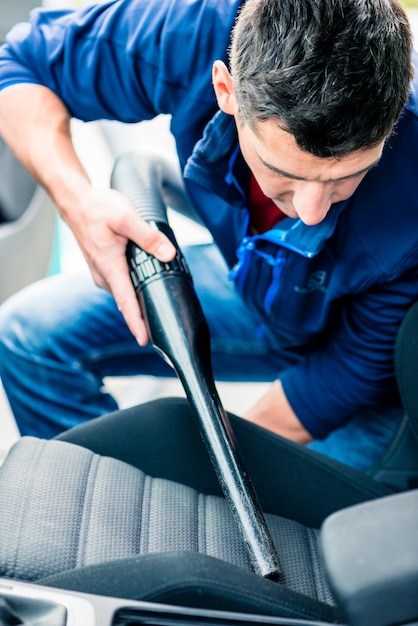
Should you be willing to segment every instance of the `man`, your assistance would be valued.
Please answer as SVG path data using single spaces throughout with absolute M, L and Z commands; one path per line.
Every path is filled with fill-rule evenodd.
M 21 432 L 48 436 L 117 407 L 115 401 L 101 390 L 103 376 L 128 373 L 163 374 L 166 366 L 149 345 L 127 270 L 124 251 L 128 237 L 162 260 L 172 259 L 173 249 L 166 239 L 140 219 L 129 202 L 114 190 L 94 190 L 71 145 L 69 126 L 71 116 L 86 120 L 105 118 L 134 122 L 163 113 L 172 114 L 171 126 L 189 195 L 227 263 L 227 270 L 213 245 L 185 251 L 212 334 L 214 371 L 218 378 L 273 381 L 268 391 L 244 417 L 299 443 L 309 445 L 361 470 L 369 467 L 389 442 L 401 416 L 393 374 L 393 347 L 399 323 L 418 293 L 417 198 L 412 189 L 418 158 L 415 89 L 407 104 L 411 75 L 411 35 L 406 16 L 395 1 L 259 0 L 214 2 L 198 0 L 128 0 L 88 6 L 73 12 L 34 12 L 31 23 L 12 31 L 0 57 L 0 132 L 28 169 L 45 185 L 78 240 L 98 289 L 84 280 L 53 278 L 28 289 L 5 304 L 0 315 L 1 377 Z

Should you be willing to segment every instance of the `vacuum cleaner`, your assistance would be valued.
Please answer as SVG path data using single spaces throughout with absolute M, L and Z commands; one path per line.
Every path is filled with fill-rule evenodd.
M 171 262 L 161 262 L 132 242 L 128 242 L 126 253 L 131 278 L 150 339 L 154 347 L 174 369 L 183 387 L 192 410 L 198 421 L 201 434 L 225 497 L 230 506 L 247 549 L 252 567 L 256 573 L 276 581 L 280 574 L 279 559 L 261 508 L 239 452 L 228 416 L 221 403 L 215 384 L 212 370 L 209 328 L 194 288 L 191 275 L 167 218 L 167 206 L 164 198 L 164 161 L 147 158 L 139 152 L 130 152 L 120 156 L 116 161 L 111 175 L 111 186 L 126 196 L 143 218 L 164 233 L 176 247 L 176 256 Z

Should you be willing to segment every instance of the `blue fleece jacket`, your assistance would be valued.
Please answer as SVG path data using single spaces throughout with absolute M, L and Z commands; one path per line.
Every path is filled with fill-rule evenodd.
M 291 365 L 280 375 L 288 400 L 305 427 L 319 439 L 365 407 L 383 404 L 396 393 L 393 363 L 393 349 L 397 330 L 408 307 L 418 297 L 418 195 L 413 185 L 418 167 L 418 126 L 417 99 L 418 79 L 412 85 L 411 96 L 394 134 L 387 142 L 380 164 L 369 172 L 351 199 L 333 206 L 323 223 L 306 227 L 301 221 L 289 218 L 267 233 L 253 237 L 247 235 L 248 213 L 244 192 L 249 174 L 240 154 L 233 118 L 218 112 L 211 84 L 212 62 L 217 59 L 226 60 L 232 25 L 242 0 L 120 0 L 85 6 L 75 12 L 34 10 L 29 23 L 13 28 L 0 54 L 0 89 L 22 81 L 46 85 L 59 95 L 73 116 L 85 121 L 110 118 L 132 123 L 164 113 L 172 115 L 171 127 L 188 187 L 196 208 L 231 267 L 231 275 L 248 306 L 259 314 L 263 331 L 280 342 Z

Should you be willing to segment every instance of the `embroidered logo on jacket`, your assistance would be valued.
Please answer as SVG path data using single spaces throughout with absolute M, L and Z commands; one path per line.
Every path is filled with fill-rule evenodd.
M 295 286 L 294 290 L 299 293 L 308 293 L 316 291 L 321 291 L 325 293 L 327 290 L 325 283 L 327 275 L 327 271 L 319 270 L 314 272 L 309 276 L 306 287 L 299 287 Z

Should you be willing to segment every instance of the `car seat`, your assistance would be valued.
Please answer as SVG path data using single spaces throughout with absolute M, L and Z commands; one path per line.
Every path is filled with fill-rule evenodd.
M 34 0 L 19 0 L 19 2 L 13 2 L 10 0 L 0 0 L 0 45 L 5 42 L 8 31 L 18 22 L 26 21 L 29 13 L 33 9 L 43 3 Z
M 397 377 L 397 384 L 401 394 L 405 411 L 405 416 L 393 440 L 388 448 L 368 473 L 374 478 L 398 490 L 418 489 L 418 345 L 418 329 L 416 309 L 417 305 L 414 305 L 400 328 L 395 353 Z
M 51 257 L 55 230 L 56 216 L 55 207 L 47 194 L 36 182 L 17 160 L 8 148 L 0 138 L 0 265 L 3 269 L 0 284 L 0 304 L 8 297 L 27 285 L 47 275 Z
M 345 623 L 362 626 L 417 623 L 418 617 L 418 534 L 418 490 L 398 492 L 378 481 L 294 444 L 232 415 L 231 421 L 246 464 L 263 507 L 282 564 L 281 581 L 275 583 L 251 572 L 245 550 L 206 454 L 185 399 L 165 398 L 103 417 L 68 431 L 53 441 L 24 437 L 15 445 L 0 470 L 0 576 L 101 595 L 288 618 L 290 623 Z M 407 315 L 400 330 L 396 351 L 396 367 L 399 387 L 408 418 L 416 430 L 418 408 L 416 379 L 418 352 L 417 339 L 418 307 L 416 303 Z

